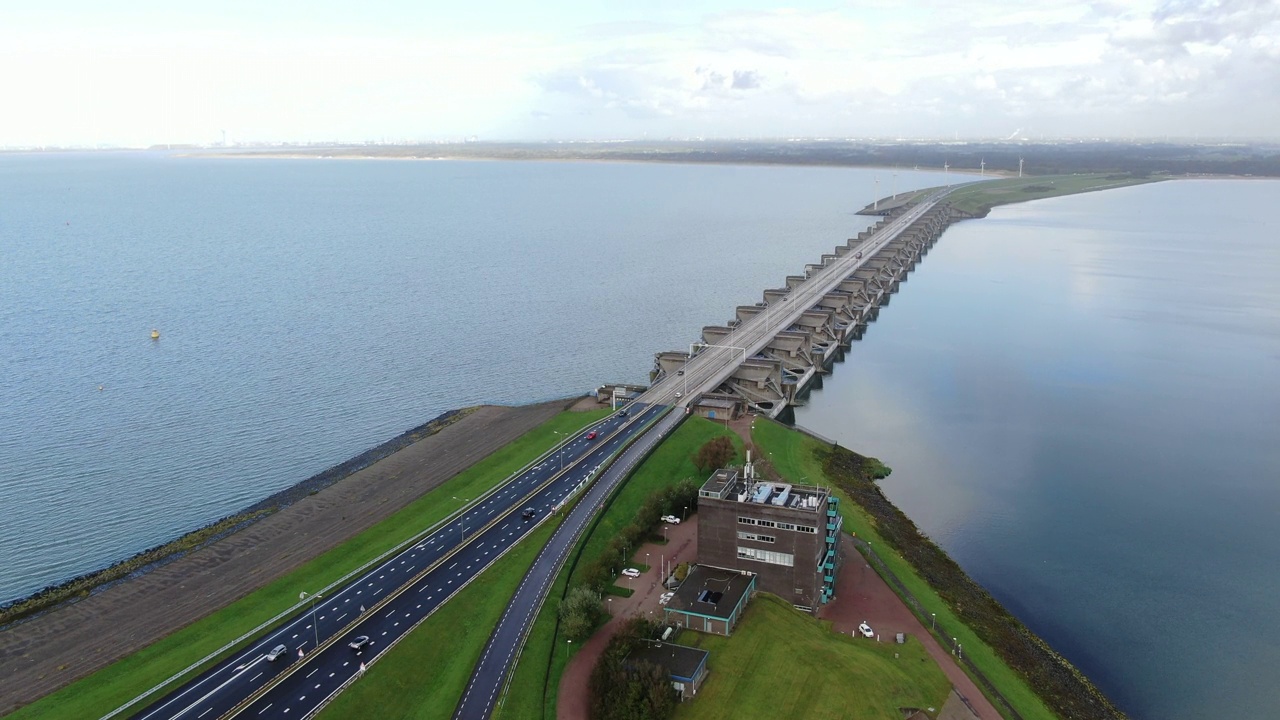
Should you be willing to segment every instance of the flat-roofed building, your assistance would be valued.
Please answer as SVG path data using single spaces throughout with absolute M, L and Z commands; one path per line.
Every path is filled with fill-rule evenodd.
M 838 509 L 839 500 L 824 488 L 757 479 L 748 464 L 743 468 L 723 468 L 714 472 L 698 492 L 698 562 L 716 566 L 749 571 L 758 574 L 757 590 L 772 593 L 800 608 L 811 611 L 833 598 L 838 564 L 838 540 L 842 522 Z
M 753 573 L 698 564 L 692 568 L 682 584 L 663 609 L 665 623 L 699 631 L 728 636 L 740 620 L 750 597 L 756 590 L 756 577 Z
M 663 668 L 668 674 L 674 688 L 680 695 L 681 702 L 696 695 L 707 674 L 707 661 L 710 654 L 706 650 L 653 640 L 643 642 L 627 657 L 626 662 L 648 662 Z

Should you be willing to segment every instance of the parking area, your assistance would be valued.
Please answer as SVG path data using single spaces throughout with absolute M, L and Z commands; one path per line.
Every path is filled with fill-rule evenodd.
M 697 519 L 695 515 L 677 525 L 663 524 L 668 541 L 665 545 L 649 543 L 642 545 L 632 557 L 638 562 L 647 563 L 652 567 L 637 578 L 619 578 L 619 586 L 631 588 L 634 592 L 630 598 L 607 596 L 606 605 L 612 619 L 585 643 L 583 647 L 571 660 L 560 681 L 557 706 L 557 720 L 588 720 L 588 684 L 590 673 L 596 661 L 623 620 L 637 614 L 653 617 L 661 617 L 660 599 L 665 591 L 661 584 L 660 567 L 664 564 L 671 568 L 682 562 L 693 562 L 697 555 Z

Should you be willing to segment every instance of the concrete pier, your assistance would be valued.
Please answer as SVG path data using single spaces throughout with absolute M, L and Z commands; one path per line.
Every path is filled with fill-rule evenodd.
M 788 275 L 782 287 L 765 289 L 760 303 L 738 306 L 728 324 L 703 327 L 701 342 L 690 349 L 657 353 L 651 379 L 654 384 L 646 395 L 680 393 L 677 404 L 707 415 L 707 409 L 698 407 L 702 396 L 722 414 L 727 401 L 737 402 L 730 415 L 745 409 L 775 417 L 797 402 L 863 333 L 949 224 L 966 217 L 945 202 L 946 190 L 880 203 L 881 220 L 804 268 L 804 275 Z M 699 374 L 695 383 L 688 373 L 703 353 L 715 349 L 722 357 L 718 374 Z M 725 351 L 737 352 L 731 364 Z

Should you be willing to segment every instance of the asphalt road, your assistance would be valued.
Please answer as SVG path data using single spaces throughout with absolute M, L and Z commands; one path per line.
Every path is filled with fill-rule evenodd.
M 689 359 L 682 376 L 666 376 L 638 398 L 652 406 L 673 405 L 678 409 L 659 421 L 605 471 L 552 537 L 526 575 L 491 637 L 453 716 L 454 720 L 486 720 L 491 716 L 536 617 L 555 578 L 584 528 L 599 510 L 614 487 L 685 418 L 686 407 L 699 393 L 715 390 L 747 358 L 761 351 L 778 331 L 791 325 L 799 316 L 872 257 L 950 191 L 936 191 L 867 239 L 858 249 L 861 257 L 851 252 L 831 263 L 791 292 L 778 310 L 756 316 L 740 325 L 721 346 L 707 346 Z
M 617 413 L 575 436 L 561 448 L 481 498 L 421 540 L 345 586 L 320 598 L 275 630 L 133 716 L 141 720 L 174 718 L 206 720 L 223 717 L 252 697 L 252 703 L 238 711 L 247 718 L 304 718 L 358 673 L 361 663 L 369 664 L 513 544 L 523 538 L 593 471 L 596 465 L 632 437 L 658 409 L 637 406 L 626 416 Z M 372 642 L 358 652 L 346 646 L 356 636 L 368 636 Z M 286 649 L 280 657 L 269 661 L 268 652 L 282 644 Z M 520 516 L 526 506 L 537 509 L 529 521 Z
M 781 301 L 774 303 L 768 312 L 759 314 L 741 323 L 719 344 L 706 346 L 690 357 L 681 376 L 667 375 L 656 382 L 637 400 L 650 404 L 673 404 L 684 407 L 701 393 L 714 391 L 748 358 L 760 353 L 778 332 L 790 326 L 805 312 L 813 308 L 820 299 L 872 258 L 912 223 L 937 204 L 951 189 L 943 189 L 932 192 L 904 213 L 888 223 L 857 248 L 858 253 L 848 253 L 819 270 L 810 278 L 795 288 Z
M 582 533 L 613 490 L 686 416 L 677 410 L 666 415 L 610 465 L 587 491 L 586 495 L 573 508 L 534 561 L 490 637 L 453 716 L 457 720 L 478 720 L 490 717 L 507 678 L 513 669 L 525 640 L 553 582 Z

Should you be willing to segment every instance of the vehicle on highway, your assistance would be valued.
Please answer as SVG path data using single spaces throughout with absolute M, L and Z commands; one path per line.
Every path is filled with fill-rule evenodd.
M 862 252 L 858 251 L 860 252 L 855 253 L 855 259 L 861 259 L 862 257 Z
M 284 645 L 278 645 L 266 654 L 266 659 L 273 662 L 283 655 L 287 652 L 287 647 Z
M 675 398 L 678 399 L 682 397 L 682 393 L 680 392 L 676 392 L 675 394 Z
M 619 417 L 627 417 L 628 415 L 628 411 L 624 409 L 618 412 Z
M 638 569 L 632 568 L 627 568 L 622 571 L 622 574 L 628 577 L 635 578 L 640 577 L 641 573 Z
M 536 513 L 536 508 L 532 507 L 526 507 L 523 511 L 521 516 L 523 520 L 528 520 L 534 517 Z
M 586 438 L 588 440 L 594 440 L 597 436 L 597 431 L 594 431 L 594 430 L 587 433 Z
M 359 651 L 371 642 L 369 636 L 358 636 L 348 644 L 349 648 Z
M 871 638 L 875 636 L 874 632 L 870 626 L 865 620 L 858 626 L 858 630 L 865 638 Z

